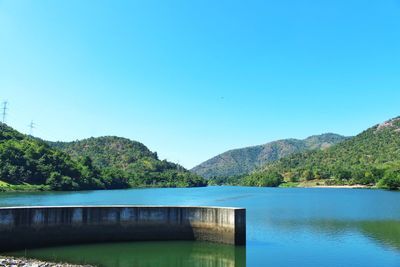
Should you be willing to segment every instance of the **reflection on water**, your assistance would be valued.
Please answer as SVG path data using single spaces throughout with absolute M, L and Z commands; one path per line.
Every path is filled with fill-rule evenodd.
M 242 207 L 247 208 L 247 249 L 221 245 L 185 242 L 105 244 L 34 250 L 28 251 L 28 255 L 53 260 L 57 258 L 67 261 L 98 264 L 105 266 L 245 266 L 250 267 L 269 266 L 292 267 L 292 266 L 323 267 L 347 266 L 356 267 L 400 267 L 400 192 L 377 190 L 331 189 L 321 188 L 262 188 L 240 187 L 207 187 L 203 188 L 130 189 L 126 190 L 22 194 L 18 193 L 0 194 L 0 206 L 39 205 L 106 205 L 115 204 L 148 205 L 200 205 Z
M 400 221 L 392 221 L 374 222 L 370 222 L 360 222 L 357 228 L 361 230 L 364 234 L 374 239 L 383 244 L 394 248 L 400 251 Z
M 242 267 L 246 266 L 246 252 L 245 247 L 239 247 L 202 242 L 180 241 L 172 242 L 143 242 L 121 243 L 109 243 L 45 248 L 22 251 L 12 253 L 13 256 L 25 256 L 49 261 L 66 262 L 78 264 L 88 264 L 107 267 L 127 267 L 135 266 L 142 267 L 149 266 L 172 267 L 184 267 L 188 266 L 199 267 Z
M 386 247 L 395 249 L 400 251 L 400 221 L 393 220 L 373 221 L 356 221 L 348 220 L 350 221 L 330 220 L 286 220 L 284 221 L 275 221 L 275 226 L 291 231 L 300 231 L 304 229 L 314 233 L 325 234 L 331 236 L 337 236 L 349 234 L 353 234 L 357 232 Z

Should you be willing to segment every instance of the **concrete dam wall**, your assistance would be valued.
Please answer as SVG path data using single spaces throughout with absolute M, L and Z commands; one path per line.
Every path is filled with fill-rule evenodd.
M 0 251 L 6 251 L 45 246 L 83 243 L 128 241 L 173 240 L 198 240 L 237 245 L 246 245 L 246 210 L 241 208 L 158 206 L 63 206 L 61 207 L 10 207 L 0 208 Z

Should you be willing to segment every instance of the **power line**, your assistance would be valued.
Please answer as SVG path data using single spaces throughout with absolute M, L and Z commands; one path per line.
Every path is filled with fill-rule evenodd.
M 5 123 L 5 121 L 7 113 L 8 107 L 7 109 L 8 101 L 5 101 L 1 104 L 3 104 L 2 113 L 2 122 Z

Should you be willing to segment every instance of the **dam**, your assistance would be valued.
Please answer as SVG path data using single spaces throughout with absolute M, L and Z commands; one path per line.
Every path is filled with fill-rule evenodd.
M 121 205 L 117 206 L 69 206 L 25 207 L 0 207 L 0 251 L 8 251 L 30 248 L 59 245 L 104 242 L 137 241 L 197 240 L 241 246 L 246 244 L 246 210 L 242 208 L 207 207 L 171 206 L 134 206 Z

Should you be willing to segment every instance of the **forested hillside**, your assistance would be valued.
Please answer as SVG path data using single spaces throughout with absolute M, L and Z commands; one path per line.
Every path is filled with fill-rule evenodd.
M 262 145 L 231 150 L 221 154 L 193 168 L 192 171 L 206 178 L 217 177 L 228 177 L 247 174 L 266 164 L 295 153 L 303 152 L 308 150 L 323 149 L 327 148 L 346 139 L 346 137 L 335 134 L 329 133 L 327 134 L 317 135 L 309 137 L 303 140 L 293 139 L 286 139 L 272 142 Z
M 282 176 L 286 181 L 295 182 L 317 179 L 322 179 L 327 184 L 352 184 L 375 185 L 386 188 L 393 189 L 398 189 L 400 186 L 400 117 L 399 117 L 375 126 L 354 137 L 340 143 L 325 150 L 318 150 L 295 154 L 281 159 L 275 163 L 267 165 L 260 170 L 244 178 L 242 183 L 250 185 L 258 185 L 262 186 L 267 177 L 275 176 Z
M 114 137 L 110 138 L 90 139 L 92 143 L 87 143 L 83 145 L 86 149 L 81 148 L 86 151 L 90 148 L 95 148 L 87 153 L 80 153 L 76 143 L 71 150 L 61 147 L 67 144 L 55 143 L 53 148 L 47 143 L 38 139 L 20 133 L 5 124 L 0 124 L 0 190 L 76 190 L 125 188 L 136 186 L 182 186 L 202 186 L 206 184 L 203 179 L 172 163 L 158 160 L 156 154 L 151 152 L 142 144 L 124 139 Z M 120 147 L 123 152 L 126 148 L 130 153 L 112 153 L 115 147 Z M 66 153 L 58 149 L 64 148 Z M 113 142 L 114 139 L 122 142 Z
M 108 177 L 121 176 L 128 178 L 130 186 L 166 186 L 171 187 L 202 186 L 207 184 L 201 177 L 188 171 L 183 167 L 165 160 L 159 160 L 157 154 L 150 151 L 146 146 L 141 143 L 124 138 L 112 136 L 106 136 L 104 137 L 90 138 L 72 142 L 47 142 L 53 147 L 61 150 L 69 155 L 74 159 L 85 157 L 91 158 L 94 166 L 103 170 L 104 175 Z
M 53 149 L 44 142 L 20 133 L 4 124 L 0 124 L 0 177 L 1 185 L 0 189 L 4 190 L 9 189 L 30 189 L 34 188 L 39 189 L 65 190 L 86 189 L 99 189 L 111 187 L 106 179 L 103 179 L 100 175 L 100 171 L 92 166 L 90 159 L 84 158 L 78 160 L 74 160 L 68 155 L 60 151 Z M 127 182 L 117 177 L 112 182 L 117 187 L 127 187 Z
M 148 158 L 157 159 L 157 154 L 150 151 L 146 146 L 141 143 L 124 138 L 112 136 L 106 136 L 104 137 L 91 138 L 70 142 L 46 142 L 52 147 L 61 150 L 74 158 L 78 158 L 83 156 L 87 156 L 91 158 L 94 165 L 101 168 L 108 167 L 120 168 L 121 169 L 126 170 L 129 165 L 143 158 Z

